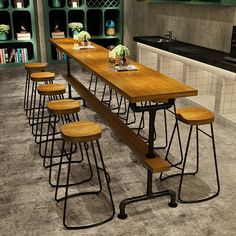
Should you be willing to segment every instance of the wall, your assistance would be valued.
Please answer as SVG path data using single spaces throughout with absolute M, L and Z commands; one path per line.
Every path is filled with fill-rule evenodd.
M 229 52 L 232 30 L 232 26 L 236 24 L 236 7 L 210 6 L 196 5 L 174 4 L 146 3 L 133 0 L 124 0 L 124 20 L 125 24 L 124 29 L 124 44 L 128 45 L 132 52 L 133 58 L 135 54 L 135 43 L 131 41 L 133 36 L 150 35 L 163 35 L 166 31 L 170 30 L 174 31 L 174 34 L 177 40 L 179 40 L 222 51 Z
M 174 31 L 174 34 L 177 39 L 183 41 L 222 51 L 229 52 L 231 39 L 232 27 L 236 22 L 236 7 L 207 6 L 176 4 L 144 3 L 133 0 L 124 0 L 124 44 L 130 48 L 132 57 L 135 58 L 136 52 L 136 45 L 133 41 L 133 36 L 150 35 L 163 35 L 166 31 L 170 30 Z M 42 3 L 41 1 L 36 1 L 38 10 L 40 53 L 41 51 L 41 60 L 46 62 L 45 52 L 44 31 Z

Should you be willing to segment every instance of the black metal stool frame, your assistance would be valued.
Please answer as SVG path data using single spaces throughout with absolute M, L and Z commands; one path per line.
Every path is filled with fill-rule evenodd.
M 99 183 L 99 190 L 97 191 L 81 192 L 68 195 L 68 187 L 72 185 L 69 182 L 72 157 L 72 153 L 70 154 L 68 166 L 67 177 L 65 191 L 65 196 L 59 199 L 57 199 L 59 181 L 60 177 L 61 166 L 63 162 L 62 163 L 63 154 L 61 157 L 60 163 L 60 167 L 58 172 L 58 176 L 56 189 L 55 194 L 55 200 L 58 202 L 64 200 L 63 221 L 63 225 L 68 229 L 72 229 L 72 230 L 89 228 L 101 225 L 113 219 L 115 215 L 115 208 L 110 188 L 109 183 L 110 180 L 106 171 L 105 165 L 103 159 L 102 154 L 98 140 L 96 140 L 96 142 L 102 167 L 99 167 L 98 165 L 96 153 L 94 147 L 93 141 L 90 142 L 91 144 L 94 159 Z M 91 194 L 98 194 L 102 191 L 102 187 L 101 178 L 99 171 L 102 169 L 104 174 L 111 203 L 112 213 L 108 218 L 102 221 L 90 224 L 77 226 L 69 226 L 66 222 L 67 203 L 67 199 L 70 198 L 82 195 Z M 62 153 L 63 152 L 65 145 L 65 141 L 63 141 L 62 149 Z M 85 149 L 88 156 L 88 154 L 87 149 L 85 146 Z M 71 150 L 72 152 L 72 147 L 73 143 L 71 143 Z
M 215 141 L 214 136 L 213 125 L 211 122 L 210 126 L 211 130 L 211 134 L 209 134 L 199 128 L 197 124 L 196 127 L 196 137 L 197 157 L 196 170 L 195 172 L 191 172 L 185 173 L 185 167 L 187 159 L 187 156 L 189 148 L 191 138 L 193 127 L 194 125 L 191 125 L 189 131 L 187 143 L 185 153 L 183 157 L 183 155 L 181 142 L 179 142 L 183 163 L 182 167 L 177 166 L 181 164 L 182 164 L 182 162 L 172 165 L 174 167 L 181 170 L 181 173 L 178 173 L 171 175 L 162 178 L 162 174 L 161 172 L 160 179 L 161 181 L 165 180 L 165 179 L 177 176 L 180 176 L 180 180 L 178 192 L 178 198 L 180 202 L 185 203 L 196 203 L 206 201 L 211 199 L 219 195 L 220 189 L 220 183 L 219 178 L 217 161 L 216 154 Z M 185 175 L 195 175 L 198 173 L 199 167 L 199 131 L 203 133 L 212 139 L 213 152 L 215 168 L 216 180 L 217 184 L 217 188 L 216 193 L 208 197 L 195 200 L 183 200 L 181 196 L 182 187 L 183 181 Z M 168 160 L 168 156 L 171 145 L 174 135 L 176 128 L 178 128 L 178 120 L 176 119 L 175 125 L 172 134 L 171 138 L 166 155 L 166 160 Z M 170 161 L 167 162 L 171 163 Z

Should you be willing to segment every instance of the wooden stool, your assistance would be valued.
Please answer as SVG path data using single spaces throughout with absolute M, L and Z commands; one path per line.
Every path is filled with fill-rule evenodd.
M 31 73 L 30 77 L 32 82 L 31 92 L 30 103 L 29 109 L 27 109 L 26 114 L 26 115 L 29 120 L 29 124 L 32 124 L 32 117 L 35 117 L 35 111 L 39 108 L 35 106 L 36 102 L 36 89 L 39 81 L 40 82 L 44 82 L 45 84 L 52 83 L 55 78 L 55 73 L 51 72 L 33 72 L 35 73 Z
M 46 110 L 45 102 L 47 97 L 47 100 L 51 100 L 64 99 L 64 93 L 66 92 L 66 88 L 64 84 L 59 84 L 53 83 L 55 84 L 45 84 L 37 86 L 37 89 L 39 96 L 37 108 L 38 112 L 37 115 L 32 116 L 33 123 L 32 124 L 32 133 L 35 137 L 35 142 L 39 144 L 40 140 L 38 142 L 38 137 L 39 139 L 43 136 L 47 135 L 40 131 L 43 129 L 43 124 L 48 123 L 48 120 L 45 119 L 50 117 L 48 113 L 45 114 Z
M 62 148 L 62 152 L 58 174 L 57 185 L 59 185 L 62 164 L 63 162 L 63 151 L 65 148 L 65 144 L 66 142 L 70 144 L 70 151 L 73 147 L 73 143 L 79 143 L 81 150 L 81 156 L 84 151 L 88 157 L 89 152 L 94 158 L 99 185 L 99 190 L 92 190 L 85 192 L 80 191 L 77 193 L 69 194 L 68 192 L 71 185 L 70 178 L 71 172 L 72 156 L 72 152 L 67 157 L 69 162 L 68 164 L 66 184 L 64 197 L 58 199 L 58 187 L 56 187 L 55 196 L 55 200 L 58 201 L 64 200 L 63 221 L 64 226 L 68 229 L 80 229 L 92 227 L 100 225 L 109 221 L 113 218 L 115 214 L 115 210 L 111 192 L 109 185 L 109 178 L 106 171 L 103 159 L 102 154 L 98 140 L 101 136 L 102 132 L 99 124 L 89 121 L 81 121 L 77 122 L 72 122 L 61 126 L 61 133 L 63 140 Z M 100 201 L 97 197 L 98 194 L 104 192 L 104 188 L 102 187 L 101 174 L 99 170 L 102 170 L 105 178 L 105 182 L 107 187 L 110 205 L 111 205 L 111 215 L 105 217 L 105 219 L 99 220 L 90 224 L 82 225 L 80 224 L 76 225 L 72 225 L 68 222 L 67 203 L 68 199 L 74 197 L 82 195 L 90 194 L 94 194 L 96 196 L 95 201 Z M 100 158 L 101 168 L 97 165 Z M 91 148 L 90 152 L 88 150 Z M 101 210 L 104 211 L 104 208 Z
M 28 101 L 29 97 L 30 85 L 30 74 L 34 71 L 45 71 L 48 65 L 47 63 L 29 63 L 31 64 L 27 64 L 25 65 L 26 73 L 25 87 L 24 98 L 24 110 L 27 110 L 28 108 L 29 103 Z
M 40 136 L 39 148 L 39 152 L 40 156 L 44 159 L 43 164 L 44 168 L 49 168 L 49 182 L 52 187 L 55 187 L 55 184 L 52 183 L 51 176 L 53 166 L 58 166 L 59 162 L 53 163 L 53 159 L 54 159 L 61 156 L 61 152 L 57 153 L 55 153 L 54 148 L 56 140 L 58 142 L 62 141 L 62 137 L 57 137 L 57 134 L 60 134 L 60 131 L 57 132 L 57 128 L 56 125 L 59 119 L 64 125 L 65 123 L 79 121 L 79 117 L 78 113 L 80 110 L 80 103 L 78 100 L 68 99 L 63 99 L 61 100 L 56 100 L 48 102 L 47 107 L 47 109 L 49 113 L 49 118 L 46 136 L 46 140 L 43 140 L 43 136 Z M 48 158 L 50 162 L 49 165 L 46 165 L 46 159 Z M 66 152 L 62 155 L 68 155 Z M 76 144 L 75 146 L 75 150 L 73 151 L 76 151 Z M 42 132 L 42 129 L 39 131 Z M 44 148 L 43 146 L 44 143 Z
M 173 138 L 175 133 L 175 131 L 179 121 L 185 124 L 190 126 L 186 148 L 185 155 L 184 153 L 182 167 L 177 166 L 176 164 L 171 166 L 174 166 L 181 170 L 181 173 L 170 175 L 162 179 L 162 173 L 159 179 L 163 180 L 175 176 L 180 175 L 180 179 L 178 195 L 179 200 L 184 203 L 193 203 L 205 201 L 211 199 L 215 197 L 219 194 L 220 188 L 219 178 L 218 171 L 216 153 L 214 135 L 213 129 L 214 113 L 206 109 L 202 108 L 195 108 L 189 107 L 191 108 L 181 108 L 176 111 L 176 122 L 173 130 L 168 148 L 166 155 L 166 160 L 168 160 L 168 156 Z M 198 172 L 199 168 L 199 131 L 206 135 L 212 139 L 212 144 L 214 160 L 215 173 L 216 177 L 216 182 L 217 188 L 215 193 L 210 196 L 204 198 L 191 200 L 183 200 L 181 197 L 183 179 L 185 175 L 194 175 Z M 196 135 L 197 157 L 197 164 L 196 171 L 192 173 L 186 173 L 185 170 L 188 152 L 192 131 L 192 130 L 195 125 L 196 129 Z M 210 125 L 211 133 L 210 135 L 204 131 L 199 128 L 200 125 L 206 125 L 208 124 Z M 182 146 L 180 141 L 180 149 L 182 150 Z M 181 150 L 181 156 L 182 152 Z

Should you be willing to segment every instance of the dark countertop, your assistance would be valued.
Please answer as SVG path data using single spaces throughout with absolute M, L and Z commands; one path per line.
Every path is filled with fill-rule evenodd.
M 165 40 L 165 38 L 160 36 L 139 36 L 137 37 L 133 37 L 134 41 L 138 42 L 157 48 L 173 53 L 201 62 L 217 67 L 233 72 L 236 72 L 236 63 L 226 61 L 223 57 L 229 57 L 229 54 L 227 53 L 211 49 L 195 45 L 179 41 L 163 42 L 158 42 L 163 39 Z

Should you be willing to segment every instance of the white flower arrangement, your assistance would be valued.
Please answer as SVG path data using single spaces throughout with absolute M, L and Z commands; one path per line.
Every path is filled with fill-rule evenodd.
M 2 32 L 9 33 L 10 27 L 9 25 L 1 24 L 0 25 L 0 32 Z
M 117 57 L 122 58 L 122 57 L 130 55 L 130 53 L 129 49 L 125 46 L 120 44 L 121 45 L 116 46 L 112 51 L 112 53 L 116 55 Z
M 68 28 L 69 28 L 73 31 L 81 31 L 82 27 L 83 29 L 83 24 L 79 22 L 72 22 L 68 24 Z
M 81 42 L 82 41 L 86 38 L 86 40 L 90 40 L 91 36 L 90 35 L 87 31 L 82 31 L 80 32 L 79 32 L 78 36 L 78 40 L 79 38 Z

